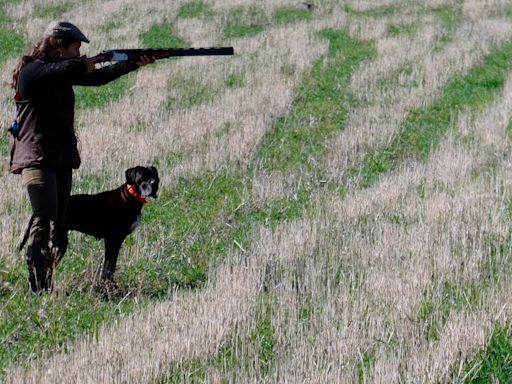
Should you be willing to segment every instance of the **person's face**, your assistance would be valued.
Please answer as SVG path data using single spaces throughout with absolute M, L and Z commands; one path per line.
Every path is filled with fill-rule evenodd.
M 81 43 L 82 42 L 78 41 L 73 43 L 66 47 L 61 47 L 59 48 L 60 52 L 60 58 L 64 60 L 69 59 L 79 58 L 80 56 L 80 51 Z

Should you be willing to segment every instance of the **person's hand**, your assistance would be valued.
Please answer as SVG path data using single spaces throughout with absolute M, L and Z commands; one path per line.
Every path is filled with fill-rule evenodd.
M 82 56 L 81 59 L 83 63 L 87 65 L 86 73 L 91 73 L 95 68 L 96 59 L 93 57 L 94 58 L 89 58 L 85 56 Z
M 155 62 L 155 58 L 151 56 L 143 55 L 135 62 L 135 63 L 140 66 L 144 66 L 148 64 L 151 64 Z

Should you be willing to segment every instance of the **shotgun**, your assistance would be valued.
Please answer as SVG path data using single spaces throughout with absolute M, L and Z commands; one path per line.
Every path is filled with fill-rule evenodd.
M 233 55 L 234 51 L 233 47 L 210 47 L 208 48 L 186 48 L 164 49 L 117 49 L 104 51 L 93 57 L 95 63 L 125 61 L 136 61 L 143 55 L 154 58 L 157 60 L 173 57 L 194 56 Z

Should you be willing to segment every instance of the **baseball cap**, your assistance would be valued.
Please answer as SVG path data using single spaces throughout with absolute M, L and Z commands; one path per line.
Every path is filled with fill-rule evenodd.
M 65 21 L 55 21 L 50 23 L 45 32 L 45 36 L 53 36 L 71 40 L 80 41 L 88 43 L 90 42 L 84 34 L 80 30 L 80 29 L 73 24 L 69 22 Z

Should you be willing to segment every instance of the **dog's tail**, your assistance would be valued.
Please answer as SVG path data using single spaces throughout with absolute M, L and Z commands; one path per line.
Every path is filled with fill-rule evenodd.
M 23 237 L 18 246 L 18 251 L 21 252 L 29 237 L 30 231 L 33 224 L 34 219 L 34 215 L 32 215 L 27 226 Z

